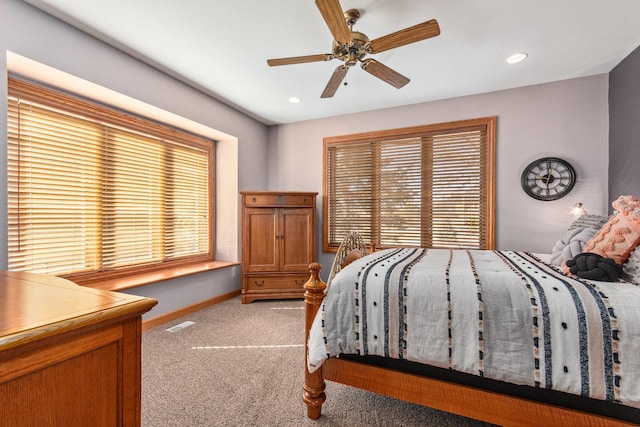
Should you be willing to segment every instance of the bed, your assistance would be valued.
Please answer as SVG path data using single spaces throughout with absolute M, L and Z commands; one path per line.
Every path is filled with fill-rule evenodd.
M 303 396 L 309 418 L 319 419 L 325 398 L 325 380 L 330 380 L 425 406 L 500 425 L 545 425 L 606 426 L 639 425 L 640 418 L 640 287 L 626 276 L 613 281 L 588 280 L 570 273 L 566 264 L 554 265 L 548 258 L 527 252 L 401 248 L 391 248 L 365 255 L 364 249 L 346 250 L 335 256 L 340 272 L 330 275 L 330 288 L 320 279 L 321 264 L 310 264 L 311 277 L 305 285 L 306 327 L 307 342 Z M 578 249 L 615 257 L 607 233 L 620 237 L 611 218 Z M 627 235 L 627 260 L 640 240 L 639 226 L 635 237 Z

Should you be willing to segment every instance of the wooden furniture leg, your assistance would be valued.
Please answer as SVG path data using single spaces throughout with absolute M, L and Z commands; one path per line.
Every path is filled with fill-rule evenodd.
M 311 275 L 308 281 L 304 284 L 305 294 L 305 310 L 306 314 L 305 329 L 305 381 L 303 387 L 303 400 L 307 406 L 307 414 L 310 419 L 319 419 L 321 412 L 321 408 L 326 398 L 325 391 L 325 385 L 321 368 L 312 373 L 308 371 L 307 361 L 308 351 L 307 342 L 312 323 L 324 297 L 326 285 L 318 275 L 323 266 L 315 261 L 309 265 Z

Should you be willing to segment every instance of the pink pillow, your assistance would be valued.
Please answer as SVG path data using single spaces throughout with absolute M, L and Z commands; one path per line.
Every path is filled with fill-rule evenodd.
M 620 213 L 611 218 L 593 237 L 583 248 L 583 252 L 591 252 L 601 255 L 602 257 L 614 259 L 620 265 L 624 264 L 628 259 L 630 254 L 640 243 L 640 200 L 632 196 L 621 196 L 611 204 Z
M 633 196 L 628 195 L 626 196 L 621 196 L 616 200 L 612 202 L 612 207 L 616 210 L 621 214 L 625 215 L 629 215 L 639 220 L 640 220 L 640 199 Z

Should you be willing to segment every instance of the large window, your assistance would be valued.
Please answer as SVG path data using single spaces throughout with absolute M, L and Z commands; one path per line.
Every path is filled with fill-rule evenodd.
M 359 231 L 366 240 L 377 247 L 406 246 L 420 246 L 436 248 L 467 248 L 494 249 L 495 117 L 345 136 L 324 138 L 325 157 L 323 242 L 325 251 L 335 251 L 346 234 L 351 231 Z
M 9 79 L 8 120 L 8 167 L 9 269 L 64 276 L 80 283 L 213 259 L 213 187 L 214 143 L 135 117 L 13 79 Z

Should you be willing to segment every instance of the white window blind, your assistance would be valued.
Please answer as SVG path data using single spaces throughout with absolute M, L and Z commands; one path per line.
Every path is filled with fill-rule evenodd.
M 494 199 L 495 117 L 365 134 L 325 138 L 325 192 L 327 196 L 323 214 L 325 219 L 324 242 L 326 251 L 335 250 L 348 232 L 359 231 L 367 241 L 378 247 L 405 246 L 420 246 L 438 248 L 469 248 L 490 249 L 494 247 Z
M 79 282 L 185 263 L 213 259 L 212 240 L 213 143 L 152 123 L 10 78 L 8 109 L 9 269 L 70 277 Z

